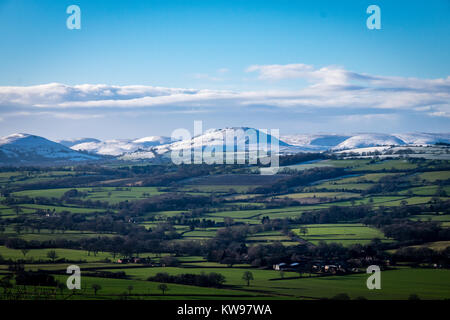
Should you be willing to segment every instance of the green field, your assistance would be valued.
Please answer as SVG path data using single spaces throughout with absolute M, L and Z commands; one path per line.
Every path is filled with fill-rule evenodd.
M 235 294 L 242 294 L 242 289 L 249 294 L 262 294 L 285 299 L 311 299 L 330 298 L 340 293 L 347 293 L 352 299 L 362 296 L 368 299 L 391 299 L 406 300 L 412 294 L 416 294 L 423 299 L 448 299 L 450 295 L 450 270 L 411 269 L 405 268 L 381 272 L 381 290 L 367 290 L 366 282 L 368 276 L 366 273 L 341 276 L 313 277 L 309 278 L 305 273 L 304 278 L 299 278 L 297 273 L 284 272 L 282 280 L 280 272 L 267 270 L 251 270 L 254 278 L 249 287 L 242 279 L 242 274 L 248 269 L 232 268 L 145 268 L 143 269 L 112 269 L 108 271 L 123 271 L 134 280 L 105 280 L 111 282 L 127 281 L 130 285 L 140 283 L 136 292 L 148 290 L 153 293 L 159 294 L 155 287 L 148 288 L 143 280 L 159 272 L 164 272 L 170 274 L 192 273 L 196 274 L 212 272 L 217 272 L 225 276 L 227 286 L 231 286 L 235 290 L 226 290 L 232 292 L 239 290 Z M 168 284 L 169 287 L 174 287 L 174 291 L 169 291 L 166 295 L 183 294 L 177 285 Z M 109 283 L 105 290 L 114 293 L 120 293 L 120 289 Z M 196 293 L 206 290 L 215 290 L 222 293 L 222 290 L 200 288 Z M 89 283 L 94 280 L 88 279 Z
M 360 194 L 355 193 L 343 192 L 304 192 L 302 193 L 293 193 L 286 195 L 280 196 L 283 198 L 301 199 L 310 198 L 322 198 L 339 199 L 343 199 L 354 198 L 360 197 Z
M 419 180 L 425 180 L 429 182 L 435 182 L 439 180 L 446 180 L 450 179 L 450 172 L 448 171 L 434 171 L 432 172 L 426 172 L 422 173 L 417 176 Z
M 404 170 L 413 169 L 417 168 L 417 164 L 411 163 L 406 160 L 385 160 L 377 163 L 372 164 L 368 164 L 358 167 L 353 170 L 358 171 L 372 171 L 393 170 Z
M 19 197 L 24 196 L 33 197 L 60 198 L 68 191 L 72 189 L 76 189 L 78 191 L 87 193 L 86 199 L 111 203 L 113 204 L 128 200 L 129 201 L 148 198 L 147 197 L 165 193 L 160 191 L 155 187 L 128 187 L 124 188 L 108 187 L 97 187 L 95 188 L 65 188 L 55 189 L 33 190 L 21 191 L 13 193 L 13 195 Z
M 168 284 L 168 290 L 164 296 L 158 288 L 159 283 L 155 282 L 135 280 L 111 279 L 86 276 L 82 278 L 82 289 L 75 294 L 71 299 L 117 299 L 121 296 L 126 296 L 130 293 L 128 289 L 131 285 L 132 289 L 131 294 L 128 298 L 153 299 L 219 299 L 237 299 L 245 297 L 251 299 L 266 296 L 258 293 L 251 293 L 243 291 L 201 287 L 176 284 Z M 102 286 L 95 296 L 95 294 L 92 288 L 93 283 Z M 56 276 L 62 281 L 66 281 L 67 276 Z M 65 289 L 64 292 L 67 296 L 70 292 Z
M 0 246 L 0 255 L 5 259 L 11 259 L 15 261 L 26 258 L 27 259 L 40 260 L 51 261 L 47 256 L 48 251 L 54 250 L 57 254 L 58 258 L 64 258 L 70 261 L 78 261 L 95 262 L 102 261 L 106 259 L 113 259 L 112 254 L 103 252 L 99 252 L 95 254 L 91 252 L 89 255 L 85 250 L 62 249 L 58 248 L 52 249 L 32 249 L 24 255 L 21 250 L 15 249 L 9 249 L 4 246 Z
M 343 192 L 356 191 L 362 191 L 367 190 L 374 185 L 370 183 L 351 183 L 343 184 L 336 182 L 332 181 L 334 182 L 326 182 L 318 184 L 316 184 L 312 187 L 307 188 L 305 191 L 310 192 L 315 192 L 313 191 L 324 189 L 332 191 L 339 191 Z
M 359 224 L 318 224 L 314 225 L 305 225 L 306 230 L 306 234 L 304 234 L 298 229 L 293 229 L 293 231 L 306 240 L 314 244 L 318 244 L 320 241 L 342 243 L 340 244 L 347 245 L 360 243 L 367 243 L 371 241 L 371 239 L 377 238 L 383 240 L 389 240 L 384 237 L 383 233 L 376 229 Z

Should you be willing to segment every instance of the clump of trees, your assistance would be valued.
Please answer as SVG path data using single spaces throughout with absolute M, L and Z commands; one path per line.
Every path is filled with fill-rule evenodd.
M 450 246 L 442 250 L 433 250 L 429 248 L 425 247 L 417 247 L 419 248 L 411 247 L 407 247 L 401 248 L 395 251 L 392 258 L 396 261 L 412 262 L 419 263 L 432 263 L 438 265 L 449 265 L 450 259 Z
M 221 274 L 213 272 L 208 274 L 204 273 L 198 274 L 186 274 L 170 275 L 167 273 L 158 273 L 154 276 L 150 277 L 146 280 L 151 281 L 165 283 L 174 283 L 179 284 L 199 286 L 206 287 L 214 287 L 218 288 L 223 286 L 226 281 L 225 277 Z
M 16 285 L 40 286 L 56 287 L 57 283 L 54 277 L 51 275 L 47 273 L 39 271 L 34 272 L 32 271 L 21 271 L 16 274 L 15 279 Z

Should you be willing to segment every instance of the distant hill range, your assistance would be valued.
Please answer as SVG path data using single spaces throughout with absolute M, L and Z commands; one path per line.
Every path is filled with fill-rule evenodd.
M 244 131 L 251 128 L 240 127 L 213 130 L 209 130 L 202 134 L 187 140 L 171 142 L 171 138 L 162 136 L 152 136 L 136 139 L 118 139 L 102 141 L 94 138 L 84 138 L 68 140 L 62 140 L 55 142 L 42 137 L 23 133 L 19 133 L 0 138 L 0 165 L 22 165 L 40 163 L 95 161 L 108 159 L 135 160 L 151 159 L 160 156 L 168 155 L 170 152 L 188 148 L 217 148 L 224 147 L 225 136 L 240 129 Z M 345 135 L 337 134 L 304 134 L 286 135 L 279 138 L 279 149 L 281 154 L 303 152 L 320 152 L 324 151 L 337 152 L 348 150 L 353 151 L 359 149 L 369 150 L 374 147 L 389 146 L 425 146 L 439 144 L 450 144 L 450 133 L 425 133 L 391 134 L 362 133 Z M 252 149 L 255 140 L 250 140 L 244 136 L 238 136 L 234 141 L 234 146 L 230 150 L 241 151 L 238 147 Z M 276 141 L 276 138 L 261 131 L 255 130 L 258 134 L 261 141 Z

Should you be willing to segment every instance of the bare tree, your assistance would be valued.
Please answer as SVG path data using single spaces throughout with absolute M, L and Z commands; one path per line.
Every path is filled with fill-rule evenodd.
M 58 257 L 58 255 L 55 250 L 51 250 L 47 252 L 47 257 L 52 260 L 53 264 L 55 261 Z
M 65 285 L 63 282 L 59 282 L 57 283 L 57 287 L 60 291 L 60 294 L 63 295 L 63 292 L 66 287 L 66 283 Z
M 159 283 L 158 289 L 162 291 L 162 292 L 164 296 L 165 292 L 169 290 L 168 286 L 166 285 L 168 284 L 162 283 L 160 285 Z
M 250 285 L 250 281 L 253 280 L 254 280 L 253 274 L 249 271 L 245 271 L 242 277 L 243 281 L 244 279 L 247 283 L 247 287 L 248 286 Z
M 101 285 L 97 284 L 93 283 L 95 284 L 92 284 L 91 288 L 94 290 L 94 294 L 97 295 L 97 292 L 102 289 Z
M 299 229 L 300 232 L 303 236 L 304 238 L 308 232 L 308 228 L 303 226 L 302 225 Z
M 129 292 L 129 295 L 131 295 L 131 293 L 134 288 L 132 285 L 128 286 L 127 288 Z
M 24 259 L 29 251 L 29 249 L 23 248 L 22 247 L 21 251 L 24 257 Z

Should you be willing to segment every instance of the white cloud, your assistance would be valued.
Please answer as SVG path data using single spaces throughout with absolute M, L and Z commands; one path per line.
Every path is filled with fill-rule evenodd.
M 183 93 L 184 94 L 193 94 L 198 90 L 159 87 L 135 85 L 131 86 L 117 86 L 101 84 L 94 85 L 90 84 L 86 84 L 71 86 L 58 83 L 51 83 L 42 85 L 23 87 L 16 87 L 6 86 L 0 87 L 0 106 L 11 105 L 28 105 L 39 106 L 43 105 L 48 106 L 70 101 L 98 101 L 108 99 L 133 99 L 141 97 L 152 97 L 172 95 Z
M 258 72 L 258 80 L 270 80 L 275 81 L 287 79 L 305 79 L 316 84 L 323 85 L 353 85 L 358 84 L 387 89 L 405 89 L 428 90 L 439 92 L 445 90 L 450 91 L 450 77 L 437 79 L 426 79 L 384 76 L 376 76 L 363 73 L 358 73 L 349 71 L 337 66 L 329 66 L 316 69 L 312 65 L 298 64 L 288 64 L 286 65 L 254 65 L 247 68 L 245 72 Z
M 95 118 L 96 119 L 102 118 L 105 116 L 101 114 L 89 114 L 69 113 L 61 113 L 63 112 L 57 113 L 51 112 L 47 112 L 45 113 L 41 113 L 41 114 L 50 116 L 61 119 L 81 120 L 87 119 L 91 119 Z
M 408 110 L 430 116 L 447 117 L 450 113 L 450 77 L 437 79 L 427 79 L 379 76 L 352 72 L 339 67 L 331 66 L 318 69 L 306 64 L 290 64 L 286 65 L 253 65 L 246 69 L 247 72 L 257 72 L 259 80 L 279 81 L 277 80 L 301 78 L 308 80 L 311 84 L 299 90 L 288 90 L 240 91 L 158 87 L 138 85 L 128 86 L 118 86 L 102 84 L 84 84 L 71 86 L 57 83 L 53 83 L 34 86 L 20 87 L 5 86 L 0 88 L 0 114 L 3 118 L 11 108 L 31 114 L 43 113 L 52 114 L 56 117 L 64 117 L 72 119 L 80 119 L 92 117 L 88 112 L 89 109 L 104 109 L 106 115 L 116 112 L 125 112 L 124 109 L 145 109 L 172 112 L 174 107 L 181 112 L 201 112 L 207 110 L 214 112 L 217 108 L 226 109 L 250 106 L 265 106 L 275 108 L 286 108 L 293 111 L 322 108 L 355 109 L 360 111 L 361 115 L 367 114 L 368 109 Z
M 345 84 L 351 74 L 347 71 L 341 68 L 332 66 L 319 69 L 314 69 L 313 66 L 304 64 L 289 64 L 285 65 L 253 65 L 246 69 L 246 72 L 258 72 L 259 74 L 258 78 L 261 80 L 273 80 L 275 81 L 285 79 L 303 78 L 313 82 L 321 82 L 329 84 Z

